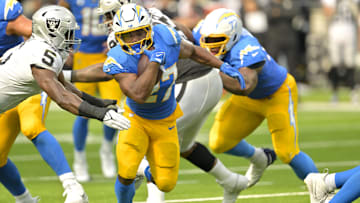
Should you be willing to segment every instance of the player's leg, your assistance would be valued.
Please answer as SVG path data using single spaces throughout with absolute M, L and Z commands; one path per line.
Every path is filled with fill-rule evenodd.
M 86 141 L 88 133 L 88 119 L 80 116 L 76 116 L 73 126 L 74 151 L 74 159 L 73 168 L 77 179 L 81 182 L 86 182 L 90 180 L 90 176 L 88 170 L 88 166 L 86 158 Z M 74 54 L 73 62 L 74 60 L 73 69 L 76 70 L 81 69 L 93 64 L 98 63 L 99 57 L 96 57 L 96 54 L 87 54 L 78 52 Z M 96 83 L 75 83 L 75 86 L 80 90 L 86 93 L 94 96 L 96 92 Z M 104 60 L 99 62 L 103 62 L 105 59 Z
M 45 128 L 45 121 L 50 103 L 50 100 L 44 92 L 40 94 L 30 97 L 18 105 L 17 110 L 19 116 L 21 131 L 29 140 L 31 140 L 45 161 L 55 172 L 61 181 L 67 196 L 65 202 L 72 202 L 76 201 L 85 202 L 87 201 L 87 197 L 81 185 L 76 181 L 75 177 L 70 168 L 63 151 L 60 145 L 53 135 Z
M 17 136 L 20 131 L 19 119 L 16 107 L 1 114 L 0 115 L 0 124 L 2 131 L 2 135 L 0 141 L 0 181 L 9 192 L 15 197 L 17 202 L 36 202 L 36 199 L 31 197 L 30 193 L 25 187 L 21 179 L 19 171 L 13 163 L 8 157 L 9 152 Z
M 113 149 L 113 143 L 114 137 L 116 133 L 116 130 L 109 127 L 105 125 L 103 125 L 104 131 L 104 135 L 103 139 L 99 153 L 100 153 L 100 157 L 102 170 L 104 176 L 108 178 L 111 178 L 116 176 L 116 169 L 114 156 Z M 121 106 L 122 98 L 122 93 L 118 84 L 115 80 L 110 80 L 112 81 L 102 82 L 98 83 L 98 87 L 100 94 L 101 98 L 106 99 L 115 99 L 118 101 L 117 105 Z
M 312 159 L 305 153 L 300 151 L 298 144 L 298 140 L 297 109 L 297 105 L 298 99 L 296 83 L 294 78 L 288 74 L 287 78 L 279 89 L 272 95 L 272 99 L 266 102 L 266 113 L 269 130 L 272 136 L 272 140 L 275 151 L 281 161 L 290 165 L 298 177 L 303 181 L 307 175 L 307 174 L 318 171 Z
M 313 202 L 317 202 L 331 199 L 330 203 L 331 202 L 351 202 L 357 198 L 360 194 L 359 186 L 360 180 L 360 166 L 342 172 L 327 174 L 329 173 L 310 173 L 304 181 L 309 189 L 310 195 L 314 200 Z M 342 189 L 334 196 L 332 198 L 330 193 L 334 192 L 337 187 Z
M 149 132 L 150 140 L 149 145 L 148 152 L 146 156 L 149 162 L 151 174 L 154 182 L 161 191 L 165 192 L 169 192 L 175 187 L 177 180 L 178 176 L 179 162 L 180 158 L 179 154 L 180 154 L 178 138 L 177 134 L 176 119 L 182 115 L 180 107 L 178 106 L 174 113 L 168 117 L 164 119 L 151 121 L 151 125 L 145 126 L 147 132 Z
M 258 182 L 268 165 L 272 164 L 276 157 L 271 149 L 266 149 L 256 148 L 247 143 L 244 138 L 250 134 L 260 125 L 264 118 L 262 114 L 262 103 L 259 101 L 250 99 L 250 98 L 242 96 L 233 96 L 225 102 L 216 115 L 214 123 L 210 132 L 210 137 L 209 142 L 212 150 L 218 153 L 224 152 L 236 156 L 240 156 L 249 159 L 251 163 L 246 175 L 249 180 L 248 186 L 251 186 Z
M 335 176 L 335 183 L 337 188 L 341 188 L 339 192 L 331 199 L 330 203 L 351 202 L 360 197 L 360 166 L 357 167 L 343 172 L 336 173 Z
M 129 108 L 125 106 L 125 110 L 124 115 L 130 120 L 131 126 L 128 130 L 124 131 L 120 131 L 116 148 L 116 156 L 118 163 L 118 176 L 116 180 L 115 188 L 115 192 L 118 200 L 118 202 L 131 202 L 135 193 L 134 180 L 135 179 L 138 167 L 146 152 L 148 148 L 149 142 L 149 138 L 145 131 L 143 126 L 146 125 L 143 119 L 133 113 Z M 130 112 L 133 116 L 129 116 Z

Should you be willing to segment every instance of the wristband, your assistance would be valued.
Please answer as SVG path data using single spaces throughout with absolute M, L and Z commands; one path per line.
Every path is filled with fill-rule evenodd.
M 100 107 L 95 106 L 90 104 L 86 101 L 83 101 L 80 105 L 78 111 L 79 109 L 79 116 L 83 116 L 85 117 L 99 119 L 97 120 L 103 121 L 104 118 L 106 113 L 109 109 L 108 108 Z

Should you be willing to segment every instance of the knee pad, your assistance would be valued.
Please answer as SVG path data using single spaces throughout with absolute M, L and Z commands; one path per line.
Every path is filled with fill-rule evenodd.
M 162 178 L 158 178 L 155 182 L 155 183 L 159 189 L 160 190 L 164 192 L 169 192 L 174 189 L 174 188 L 176 185 L 177 179 L 176 179 L 169 177 L 160 177 Z

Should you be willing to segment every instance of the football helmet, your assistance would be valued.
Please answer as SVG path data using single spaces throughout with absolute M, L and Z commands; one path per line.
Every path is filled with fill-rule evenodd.
M 39 37 L 43 39 L 61 51 L 65 51 L 69 52 L 73 49 L 73 45 L 80 44 L 81 40 L 75 38 L 75 30 L 80 29 L 76 22 L 75 18 L 71 12 L 67 9 L 61 6 L 53 5 L 51 6 L 46 6 L 41 8 L 35 12 L 32 18 L 32 33 L 35 37 Z
M 131 0 L 100 0 L 99 3 L 99 5 L 97 9 L 97 14 L 102 16 L 103 20 L 102 26 L 103 24 L 111 33 L 111 26 L 113 19 L 114 16 L 117 10 L 119 10 L 122 5 L 126 4 L 131 3 Z
M 152 38 L 152 34 L 151 17 L 146 9 L 141 6 L 132 3 L 121 6 L 121 7 L 117 12 L 114 18 L 112 27 L 115 34 L 116 41 L 121 45 L 123 51 L 131 55 L 143 53 L 145 49 L 151 48 L 153 42 Z M 139 36 L 144 36 L 140 39 L 138 39 Z
M 213 11 L 207 15 L 203 22 L 200 32 L 201 36 L 200 41 L 200 46 L 205 48 L 209 50 L 209 51 L 213 48 L 219 48 L 219 49 L 215 56 L 222 57 L 226 52 L 230 50 L 233 46 L 240 38 L 242 30 L 242 23 L 240 17 L 233 11 L 229 9 L 221 8 Z

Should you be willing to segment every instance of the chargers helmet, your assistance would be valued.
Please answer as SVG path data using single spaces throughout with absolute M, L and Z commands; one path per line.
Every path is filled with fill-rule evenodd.
M 145 49 L 151 48 L 153 42 L 152 37 L 152 32 L 151 17 L 147 10 L 141 6 L 137 5 L 133 3 L 123 5 L 118 11 L 117 11 L 113 21 L 113 25 L 112 27 L 115 34 L 116 41 L 121 45 L 123 51 L 131 55 L 143 53 Z M 134 42 L 130 42 L 123 39 L 134 33 L 143 33 L 145 37 L 141 39 Z
M 41 8 L 35 12 L 32 18 L 32 33 L 35 37 L 39 37 L 43 39 L 61 51 L 65 51 L 69 52 L 73 49 L 73 45 L 80 44 L 81 40 L 75 38 L 75 30 L 80 29 L 76 22 L 75 18 L 71 12 L 67 9 L 61 6 L 53 5 L 51 6 L 46 6 Z
M 221 8 L 213 11 L 207 15 L 203 22 L 200 32 L 201 36 L 200 41 L 200 46 L 205 48 L 209 50 L 209 52 L 211 48 L 220 48 L 218 52 L 215 56 L 222 57 L 226 52 L 230 50 L 233 46 L 240 38 L 242 30 L 242 23 L 240 17 L 233 11 L 229 9 Z M 216 40 L 208 40 L 212 38 Z

